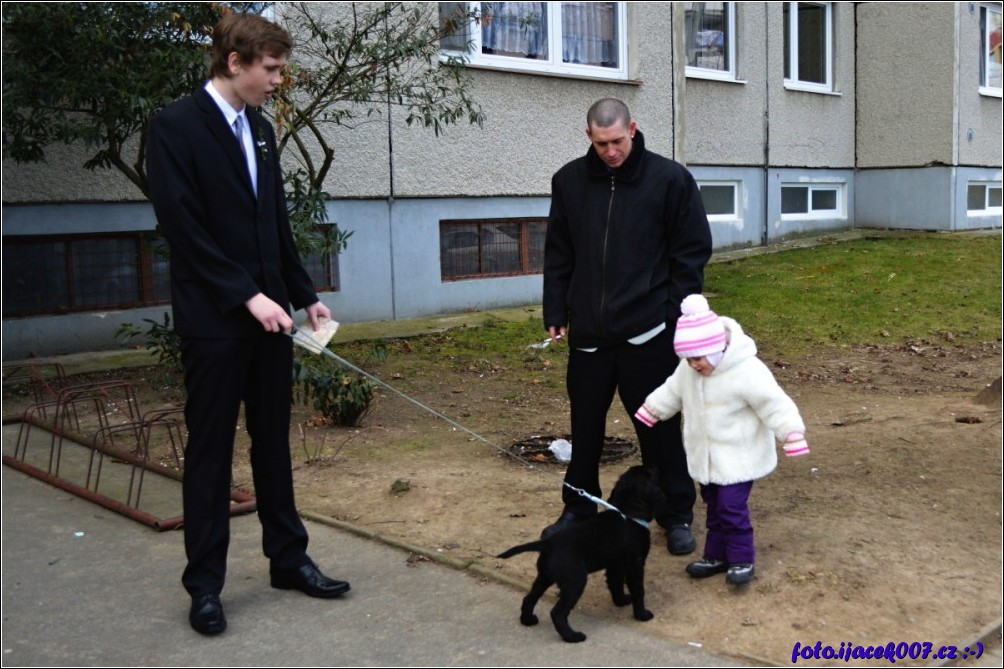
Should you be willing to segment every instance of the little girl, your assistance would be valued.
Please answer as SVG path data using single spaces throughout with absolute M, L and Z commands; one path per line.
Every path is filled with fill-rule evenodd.
M 785 439 L 783 449 L 788 457 L 806 454 L 810 451 L 804 437 L 805 425 L 793 400 L 781 389 L 765 364 L 757 358 L 756 344 L 733 319 L 716 316 L 703 296 L 695 293 L 682 302 L 673 345 L 682 362 L 664 384 L 650 394 L 634 417 L 649 426 L 683 412 L 684 445 L 691 477 L 700 484 L 701 495 L 707 506 L 707 532 L 703 557 L 687 566 L 686 572 L 697 579 L 727 571 L 726 582 L 733 584 L 747 584 L 754 575 L 755 552 L 748 503 L 753 481 L 770 473 L 777 465 L 775 436 Z

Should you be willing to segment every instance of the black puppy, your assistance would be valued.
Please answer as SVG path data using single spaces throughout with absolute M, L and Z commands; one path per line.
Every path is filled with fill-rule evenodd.
M 589 573 L 605 569 L 607 585 L 616 606 L 632 604 L 634 618 L 641 621 L 650 620 L 654 615 L 644 607 L 644 568 L 650 545 L 649 523 L 654 517 L 655 504 L 665 499 L 653 473 L 641 466 L 634 466 L 621 475 L 607 501 L 621 512 L 608 510 L 541 540 L 513 547 L 497 556 L 504 559 L 527 551 L 540 551 L 537 566 L 538 575 L 522 603 L 520 622 L 526 626 L 537 625 L 538 619 L 533 611 L 539 599 L 551 585 L 557 583 L 560 591 L 558 601 L 549 614 L 556 629 L 565 642 L 582 642 L 587 636 L 570 628 L 568 616 L 584 591 Z M 624 591 L 625 583 L 629 594 Z

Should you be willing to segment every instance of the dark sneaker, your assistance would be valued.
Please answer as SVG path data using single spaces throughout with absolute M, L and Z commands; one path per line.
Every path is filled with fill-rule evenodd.
M 738 563 L 729 565 L 726 576 L 726 582 L 736 585 L 746 584 L 751 580 L 755 572 L 753 563 Z
M 700 560 L 687 564 L 686 571 L 692 578 L 704 578 L 727 571 L 730 566 L 724 561 L 704 556 Z
M 684 555 L 692 553 L 696 548 L 696 541 L 689 525 L 686 524 L 671 526 L 667 531 L 667 543 L 668 551 L 674 555 Z
M 568 511 L 564 511 L 561 515 L 554 523 L 544 528 L 541 534 L 541 540 L 546 539 L 550 536 L 560 531 L 586 520 L 590 516 L 580 516 Z

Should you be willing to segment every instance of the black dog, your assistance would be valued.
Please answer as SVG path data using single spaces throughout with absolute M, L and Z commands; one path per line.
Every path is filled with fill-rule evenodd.
M 556 629 L 565 642 L 582 642 L 587 636 L 570 628 L 568 616 L 584 591 L 589 573 L 605 569 L 607 585 L 616 606 L 632 604 L 634 618 L 641 621 L 650 620 L 654 615 L 644 607 L 644 566 L 650 547 L 648 524 L 653 518 L 656 503 L 666 499 L 657 484 L 653 473 L 641 466 L 634 466 L 621 475 L 607 501 L 621 512 L 607 510 L 589 519 L 558 532 L 545 539 L 513 547 L 497 556 L 504 559 L 527 551 L 540 551 L 537 566 L 538 575 L 522 604 L 520 622 L 528 627 L 539 623 L 533 609 L 543 593 L 556 582 L 560 591 L 559 598 L 550 615 Z M 628 592 L 623 591 L 626 583 Z

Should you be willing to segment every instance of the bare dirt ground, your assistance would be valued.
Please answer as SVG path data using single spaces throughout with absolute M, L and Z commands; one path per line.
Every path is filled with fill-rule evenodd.
M 643 624 L 611 604 L 601 577 L 594 575 L 578 607 L 672 640 L 761 662 L 790 664 L 794 645 L 879 645 L 918 642 L 962 647 L 1002 615 L 1002 470 L 1001 393 L 985 387 L 1001 375 L 1001 342 L 963 347 L 942 341 L 878 347 L 826 349 L 806 357 L 782 357 L 763 350 L 761 356 L 799 406 L 808 425 L 810 456 L 780 460 L 777 470 L 755 485 L 751 502 L 758 554 L 756 580 L 741 589 L 726 585 L 723 576 L 697 581 L 684 574 L 685 563 L 701 554 L 704 507 L 699 500 L 695 512 L 699 550 L 692 556 L 669 556 L 662 531 L 655 529 L 646 573 L 647 603 L 656 618 Z M 531 468 L 507 455 L 509 446 L 535 435 L 562 435 L 568 433 L 568 406 L 563 387 L 565 351 L 552 349 L 509 362 L 458 363 L 447 356 L 434 365 L 416 363 L 407 339 L 388 343 L 389 358 L 365 367 L 398 389 L 491 441 L 488 445 L 383 388 L 359 428 L 329 428 L 307 409 L 295 412 L 292 438 L 299 509 L 339 519 L 529 584 L 535 571 L 532 553 L 501 561 L 493 556 L 510 546 L 533 539 L 559 514 L 563 466 L 545 461 Z M 130 371 L 144 407 L 175 398 L 156 381 L 156 370 Z M 635 438 L 625 411 L 616 403 L 608 418 L 608 435 Z M 605 494 L 621 471 L 640 460 L 636 454 L 601 467 Z M 237 455 L 235 485 L 251 490 L 245 455 Z M 513 590 L 511 617 L 516 620 L 522 592 Z M 337 565 L 338 555 L 317 555 L 322 564 Z M 548 624 L 525 634 L 554 634 Z M 906 658 L 896 664 L 919 665 L 931 662 Z M 5 393 L 5 416 L 13 399 Z

